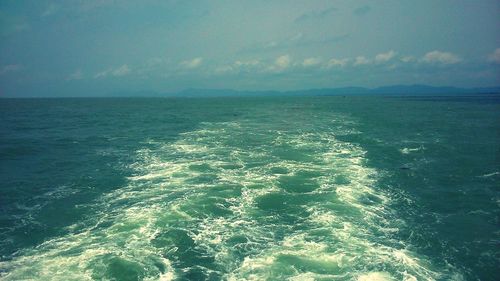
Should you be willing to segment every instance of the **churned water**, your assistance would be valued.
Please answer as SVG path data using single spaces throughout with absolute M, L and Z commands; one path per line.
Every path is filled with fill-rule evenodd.
M 360 97 L 191 98 L 139 99 L 44 99 L 0 100 L 0 279 L 5 280 L 496 280 L 500 274 L 499 232 L 500 176 L 500 98 L 495 96 L 410 98 Z

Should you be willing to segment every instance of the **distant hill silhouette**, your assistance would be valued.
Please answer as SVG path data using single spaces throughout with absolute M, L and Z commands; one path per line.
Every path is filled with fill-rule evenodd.
M 351 96 L 358 95 L 369 96 L 373 95 L 382 96 L 437 96 L 460 95 L 489 94 L 500 94 L 500 87 L 469 88 L 447 87 L 438 87 L 426 85 L 417 85 L 393 85 L 374 88 L 356 87 L 325 88 L 284 91 L 275 91 L 267 90 L 255 91 L 224 89 L 207 89 L 191 88 L 175 92 L 162 92 L 150 90 L 130 91 L 115 91 L 109 92 L 104 95 L 87 96 L 90 97 L 190 97 L 253 97 L 276 96 Z M 0 98 L 16 98 L 13 96 L 4 96 L 0 95 Z M 63 97 L 86 97 L 81 95 L 71 96 L 66 95 Z
M 246 96 L 250 97 L 255 96 L 319 96 L 342 95 L 406 95 L 453 95 L 476 94 L 500 94 L 500 87 L 478 88 L 437 87 L 426 85 L 393 85 L 374 88 L 354 87 L 329 88 L 319 89 L 312 89 L 288 91 L 241 91 L 229 89 L 187 89 L 182 91 L 170 93 L 158 93 L 151 96 L 164 96 L 187 97 L 215 97 Z

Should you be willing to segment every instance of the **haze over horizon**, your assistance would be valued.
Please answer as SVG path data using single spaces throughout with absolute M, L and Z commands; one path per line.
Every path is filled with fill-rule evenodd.
M 142 91 L 173 92 L 188 88 L 220 88 L 240 90 L 293 90 L 358 86 L 371 88 L 396 84 L 422 84 L 471 88 L 476 87 L 491 87 L 500 85 L 500 2 L 492 0 L 470 1 L 341 1 L 172 1 L 149 0 L 138 2 L 126 0 L 44 1 L 4 1 L 0 3 L 0 96 L 16 97 L 33 96 L 105 96 L 111 92 L 128 91 Z

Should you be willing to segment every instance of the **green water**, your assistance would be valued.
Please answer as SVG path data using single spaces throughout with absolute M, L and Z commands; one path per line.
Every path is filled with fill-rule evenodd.
M 0 275 L 3 280 L 495 280 L 500 273 L 499 239 L 500 165 L 500 99 L 494 96 L 437 98 L 329 97 L 146 99 L 64 99 L 0 100 L 0 211 Z

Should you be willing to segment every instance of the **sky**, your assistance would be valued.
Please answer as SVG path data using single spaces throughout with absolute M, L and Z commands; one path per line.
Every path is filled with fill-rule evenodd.
M 500 86 L 500 0 L 416 0 L 338 1 L 306 0 L 302 1 L 266 0 L 163 0 L 66 0 L 62 1 L 48 0 L 24 1 L 0 0 L 0 96 L 13 97 L 40 96 L 104 96 L 117 93 L 141 91 L 172 92 L 190 88 L 250 90 L 292 90 L 354 86 L 371 87 L 400 84 L 425 84 L 437 86 L 475 87 Z

